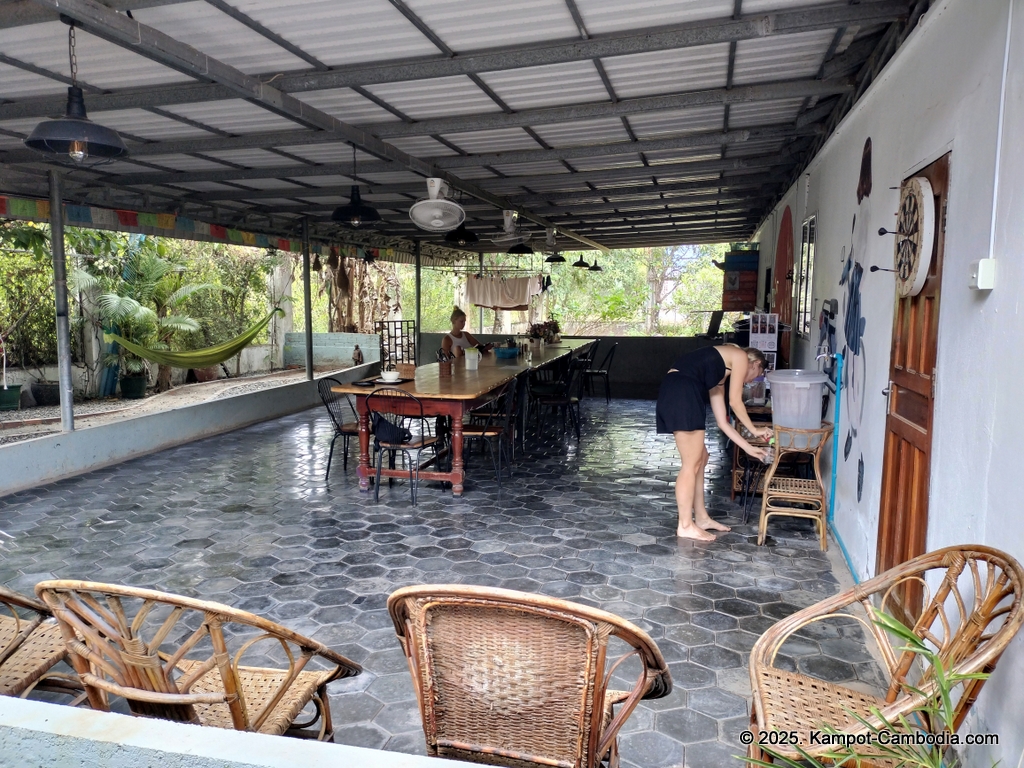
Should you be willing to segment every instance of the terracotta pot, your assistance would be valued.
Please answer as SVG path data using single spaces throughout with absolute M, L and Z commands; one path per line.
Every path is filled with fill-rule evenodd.
M 220 365 L 203 368 L 192 369 L 197 382 L 207 382 L 215 380 L 219 378 L 220 370 Z

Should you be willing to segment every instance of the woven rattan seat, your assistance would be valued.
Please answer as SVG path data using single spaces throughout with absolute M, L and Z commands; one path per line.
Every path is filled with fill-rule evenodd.
M 832 424 L 822 421 L 821 429 L 812 430 L 798 430 L 774 425 L 775 457 L 764 477 L 761 513 L 759 523 L 758 544 L 763 545 L 766 538 L 769 519 L 773 516 L 786 516 L 810 519 L 815 523 L 822 552 L 827 549 L 826 525 L 826 500 L 820 467 L 821 454 L 832 432 Z M 777 472 L 781 461 L 788 454 L 808 454 L 812 456 L 813 479 L 806 479 L 778 476 Z
M 48 581 L 37 584 L 36 591 L 57 618 L 74 666 L 84 684 L 91 708 L 107 712 L 111 695 L 124 697 L 132 714 L 197 724 L 277 735 L 286 734 L 332 740 L 333 732 L 326 686 L 330 681 L 359 674 L 362 668 L 323 645 L 261 617 L 220 604 L 143 589 L 79 581 Z M 264 662 L 258 666 L 242 666 L 246 656 Z M 315 711 L 304 714 L 311 704 Z M 307 729 L 318 721 L 319 728 Z
M 671 676 L 658 648 L 642 630 L 613 614 L 561 600 L 502 589 L 453 585 L 431 585 L 401 589 L 392 594 L 387 604 L 409 663 L 421 711 L 429 755 L 511 766 L 563 766 L 567 768 L 593 768 L 606 759 L 612 767 L 618 763 L 616 734 L 641 699 L 662 697 L 671 691 Z M 630 691 L 611 691 L 606 686 L 613 671 L 621 675 L 638 675 Z M 623 653 L 616 662 L 607 656 L 611 637 Z
M 52 668 L 66 657 L 67 651 L 59 627 L 44 604 L 31 597 L 0 587 L 0 611 L 0 672 L 0 694 L 11 696 L 25 696 Z
M 921 710 L 939 695 L 934 670 L 900 638 L 887 633 L 874 620 L 874 609 L 895 615 L 937 653 L 947 674 L 992 673 L 999 658 L 1024 621 L 1021 605 L 1024 571 L 1016 560 L 997 550 L 981 546 L 950 547 L 923 555 L 781 620 L 761 636 L 751 650 L 749 665 L 752 693 L 751 730 L 797 732 L 801 745 L 811 756 L 819 756 L 835 747 L 810 744 L 809 735 L 829 725 L 848 737 L 869 732 L 867 726 L 855 719 L 854 713 L 879 728 L 882 724 L 873 709 L 898 728 L 902 717 L 939 734 L 944 726 L 920 715 Z M 857 626 L 872 640 L 884 664 L 887 688 L 874 692 L 857 690 L 776 666 L 778 656 L 787 654 L 786 641 L 803 631 L 837 631 L 851 639 Z M 952 702 L 954 729 L 961 725 L 985 681 L 977 678 L 953 689 Z M 801 756 L 792 745 L 771 747 L 777 754 L 799 760 Z M 748 756 L 759 759 L 767 757 L 755 743 L 748 750 Z M 869 748 L 858 747 L 858 752 L 869 754 Z M 874 764 L 889 765 L 883 758 Z

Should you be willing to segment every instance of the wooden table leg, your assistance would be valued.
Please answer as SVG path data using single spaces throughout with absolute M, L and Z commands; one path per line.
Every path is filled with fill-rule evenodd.
M 459 412 L 452 415 L 452 466 L 451 471 L 453 496 L 461 496 L 463 492 L 464 472 L 463 449 L 463 413 Z
M 360 490 L 365 492 L 369 489 L 371 473 L 369 454 L 370 439 L 369 414 L 365 406 L 365 397 L 359 411 L 359 458 L 357 470 Z

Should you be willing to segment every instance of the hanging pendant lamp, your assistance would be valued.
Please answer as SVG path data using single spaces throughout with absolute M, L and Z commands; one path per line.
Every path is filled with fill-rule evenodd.
M 475 244 L 479 241 L 479 237 L 474 233 L 466 229 L 464 221 L 457 228 L 446 233 L 444 238 L 445 242 L 456 245 L 460 247 Z
M 594 264 L 589 267 L 589 271 L 594 272 L 603 272 L 602 267 L 598 263 L 596 257 Z
M 578 260 L 571 265 L 578 268 L 587 269 L 591 268 L 590 267 L 590 263 L 586 262 L 581 254 Z
M 358 185 L 351 185 L 349 202 L 335 209 L 331 217 L 333 221 L 355 228 L 375 226 L 381 219 L 379 212 L 372 206 L 362 202 Z M 352 175 L 356 176 L 356 149 L 353 143 L 353 164 Z
M 38 124 L 24 142 L 29 148 L 48 155 L 69 158 L 76 164 L 82 165 L 91 160 L 93 165 L 128 156 L 128 149 L 116 131 L 90 121 L 87 116 L 82 89 L 77 84 L 77 61 L 75 53 L 75 28 L 73 22 L 69 28 L 69 54 L 72 84 L 68 89 L 68 97 L 65 117 L 57 119 L 48 119 Z
M 553 264 L 558 263 L 565 263 L 565 259 L 559 252 L 554 252 L 545 259 L 545 263 Z
M 508 249 L 507 254 L 510 255 L 530 255 L 534 254 L 533 248 L 525 243 L 519 243 Z

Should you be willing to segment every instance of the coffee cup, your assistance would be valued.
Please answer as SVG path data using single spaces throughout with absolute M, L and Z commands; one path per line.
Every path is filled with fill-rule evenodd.
M 391 370 L 393 371 L 384 371 L 381 373 L 381 377 L 384 381 L 389 382 L 397 382 L 400 377 L 400 373 L 397 371 Z

